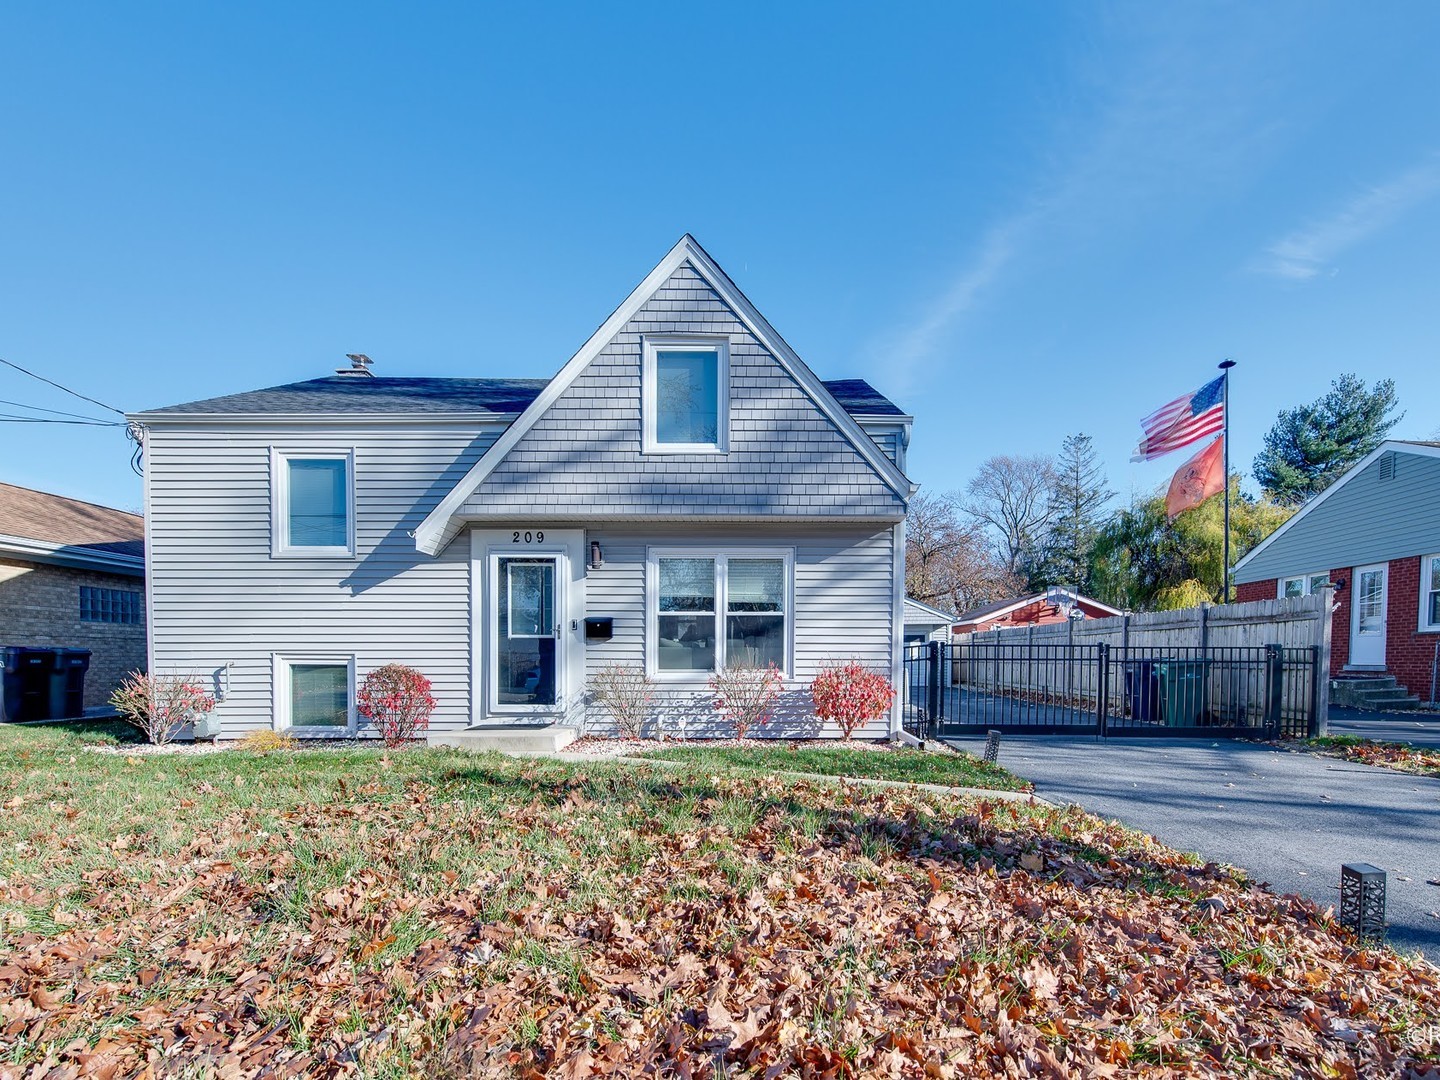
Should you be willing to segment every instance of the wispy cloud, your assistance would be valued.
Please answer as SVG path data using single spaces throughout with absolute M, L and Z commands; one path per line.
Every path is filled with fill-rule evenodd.
M 1138 8 L 1106 16 L 1096 28 L 1096 47 L 1078 55 L 1052 130 L 1036 144 L 1037 166 L 1014 211 L 980 228 L 978 238 L 937 291 L 918 305 L 899 326 L 871 341 L 869 352 L 886 366 L 888 382 L 902 393 L 928 362 L 943 357 L 967 316 L 1045 262 L 1070 258 L 1099 244 L 1113 245 L 1151 213 L 1167 215 L 1196 198 L 1213 198 L 1262 165 L 1275 140 L 1263 113 L 1271 89 L 1263 75 L 1270 67 L 1268 28 L 1238 7 L 1231 21 L 1179 15 L 1168 7 L 1163 19 Z M 1236 35 L 1234 19 L 1245 20 L 1251 32 Z
M 1440 154 L 1431 154 L 1421 163 L 1385 182 L 1362 191 L 1332 215 L 1295 231 L 1268 247 L 1255 268 L 1262 273 L 1293 281 L 1307 281 L 1328 270 L 1333 273 L 1335 260 L 1341 254 L 1392 224 L 1410 210 L 1440 192 Z
M 974 307 L 986 288 L 996 280 L 1015 255 L 1017 233 L 1022 231 L 1020 219 L 992 228 L 985 236 L 973 260 L 958 273 L 943 292 L 931 301 L 914 324 L 904 329 L 886 347 L 886 360 L 901 385 L 907 384 L 919 365 L 934 352 L 939 340 L 960 316 Z

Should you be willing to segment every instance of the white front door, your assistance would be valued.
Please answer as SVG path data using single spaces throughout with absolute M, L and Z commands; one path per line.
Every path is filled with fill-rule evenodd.
M 566 722 L 584 686 L 583 618 L 586 608 L 584 533 L 578 529 L 531 527 L 475 528 L 471 529 L 472 639 L 472 723 L 480 726 Z
M 1353 607 L 1349 663 L 1353 666 L 1366 666 L 1383 667 L 1386 661 L 1387 564 L 1356 567 L 1353 574 Z

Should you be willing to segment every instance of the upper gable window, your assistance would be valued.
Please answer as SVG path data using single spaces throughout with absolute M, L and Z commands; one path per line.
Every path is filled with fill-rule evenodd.
M 354 554 L 353 453 L 321 454 L 275 452 L 272 465 L 273 517 L 273 553 L 277 555 L 349 556 Z
M 725 452 L 728 448 L 728 405 L 729 357 L 728 342 L 722 338 L 646 338 L 644 358 L 644 448 L 646 452 Z

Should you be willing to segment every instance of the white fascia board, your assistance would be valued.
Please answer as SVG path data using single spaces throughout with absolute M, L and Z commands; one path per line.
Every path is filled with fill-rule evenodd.
M 140 413 L 126 414 L 126 420 L 148 427 L 158 427 L 172 424 L 221 427 L 238 426 L 291 425 L 295 424 L 363 427 L 368 425 L 391 426 L 400 424 L 423 425 L 508 425 L 522 414 L 517 413 L 499 414 L 487 412 L 407 413 Z
M 1308 502 L 1294 515 L 1240 559 L 1231 570 L 1232 576 L 1237 574 L 1251 561 L 1336 492 L 1367 468 L 1385 452 L 1403 453 L 1425 457 L 1440 457 L 1440 447 L 1421 445 L 1389 439 L 1353 466 L 1345 474 Z
M 460 528 L 452 519 L 461 506 L 568 387 L 680 266 L 688 262 L 735 311 L 753 334 L 802 387 L 895 493 L 907 502 L 917 489 L 895 466 L 752 305 L 688 232 L 586 341 L 541 392 L 414 531 L 417 550 L 437 557 Z
M 78 569 L 92 569 L 131 576 L 142 576 L 145 569 L 145 558 L 92 549 L 77 545 L 68 545 L 0 534 L 0 552 L 32 561 Z

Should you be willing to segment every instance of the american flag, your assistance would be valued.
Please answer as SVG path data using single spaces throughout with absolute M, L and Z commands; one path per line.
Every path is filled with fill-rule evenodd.
M 1224 376 L 1206 384 L 1196 391 L 1182 396 L 1164 405 L 1141 421 L 1145 434 L 1132 457 L 1132 461 L 1152 460 L 1221 431 L 1224 426 Z

